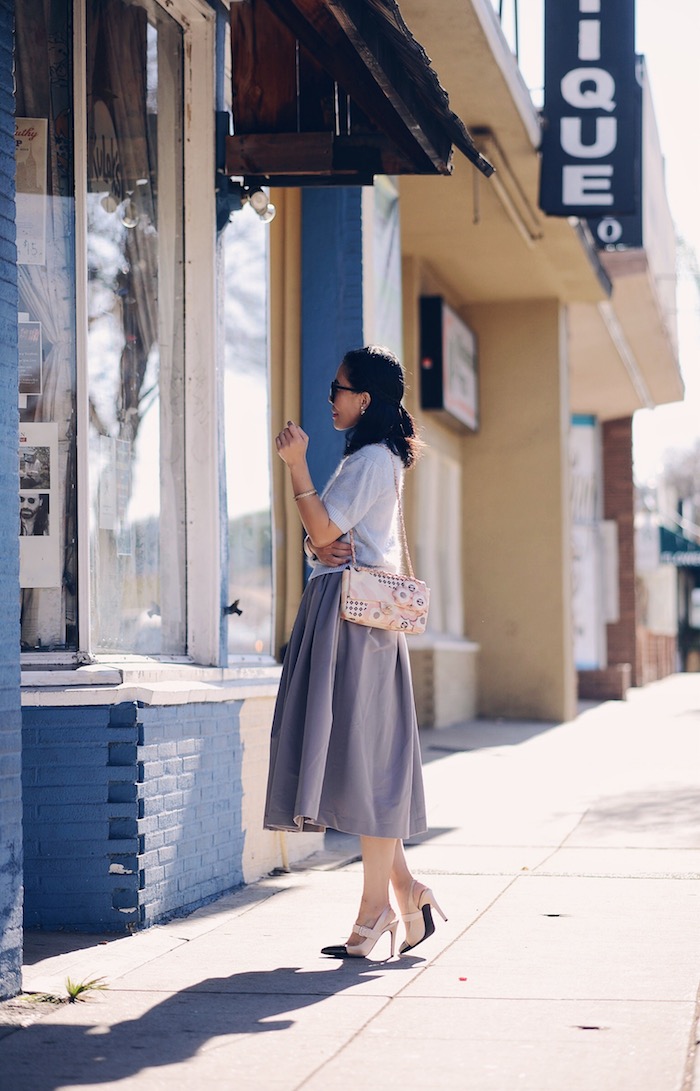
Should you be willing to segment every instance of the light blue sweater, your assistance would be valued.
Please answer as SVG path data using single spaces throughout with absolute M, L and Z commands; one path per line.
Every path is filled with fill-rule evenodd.
M 400 561 L 400 548 L 397 532 L 398 507 L 393 466 L 401 490 L 403 479 L 403 462 L 382 444 L 372 444 L 364 447 L 343 459 L 321 494 L 321 498 L 331 520 L 343 532 L 342 541 L 349 541 L 348 530 L 353 528 L 357 563 L 363 566 L 378 567 L 397 572 Z M 312 569 L 311 578 L 322 574 L 341 571 L 344 566 L 331 567 L 309 558 Z

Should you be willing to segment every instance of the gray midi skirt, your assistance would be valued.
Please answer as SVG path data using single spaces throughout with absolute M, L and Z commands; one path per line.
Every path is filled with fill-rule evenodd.
M 342 621 L 339 615 L 342 571 L 311 578 L 306 586 L 287 650 L 272 728 L 270 764 L 264 823 L 267 829 L 296 831 L 330 828 L 351 834 L 405 839 L 427 829 L 418 730 L 405 635 Z

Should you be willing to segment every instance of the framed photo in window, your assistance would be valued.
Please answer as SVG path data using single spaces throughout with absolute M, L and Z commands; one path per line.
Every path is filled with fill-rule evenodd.
M 56 423 L 23 423 L 20 432 L 19 457 L 19 526 L 20 548 L 20 587 L 25 588 L 47 588 L 61 586 L 61 561 L 59 505 L 59 493 L 57 477 L 58 457 L 58 427 Z

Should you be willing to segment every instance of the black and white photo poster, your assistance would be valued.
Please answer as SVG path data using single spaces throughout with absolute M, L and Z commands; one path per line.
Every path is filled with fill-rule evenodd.
M 18 521 L 20 541 L 20 584 L 21 588 L 40 587 L 58 587 L 61 583 L 60 521 L 59 516 L 59 484 L 56 478 L 58 463 L 58 427 L 56 423 L 22 423 L 20 430 L 19 461 L 19 500 Z

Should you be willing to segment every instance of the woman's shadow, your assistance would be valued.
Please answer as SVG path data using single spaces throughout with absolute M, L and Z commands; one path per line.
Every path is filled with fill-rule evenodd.
M 383 963 L 364 959 L 340 961 L 332 970 L 308 971 L 298 967 L 283 967 L 265 971 L 252 971 L 221 978 L 210 978 L 168 997 L 139 1016 L 108 1026 L 100 1026 L 98 1010 L 92 1009 L 90 1021 L 78 1026 L 49 1021 L 38 1022 L 0 1040 L 0 1087 L 20 1091 L 55 1091 L 63 1087 L 119 1081 L 147 1069 L 176 1064 L 192 1058 L 203 1045 L 215 1037 L 287 1030 L 297 1021 L 289 1013 L 312 1005 L 394 970 L 407 968 L 415 961 L 410 958 Z M 104 994 L 92 1001 L 95 1005 L 110 1001 Z M 10 1084 L 2 1082 L 10 1074 Z M 121 991 L 120 999 L 130 994 Z

